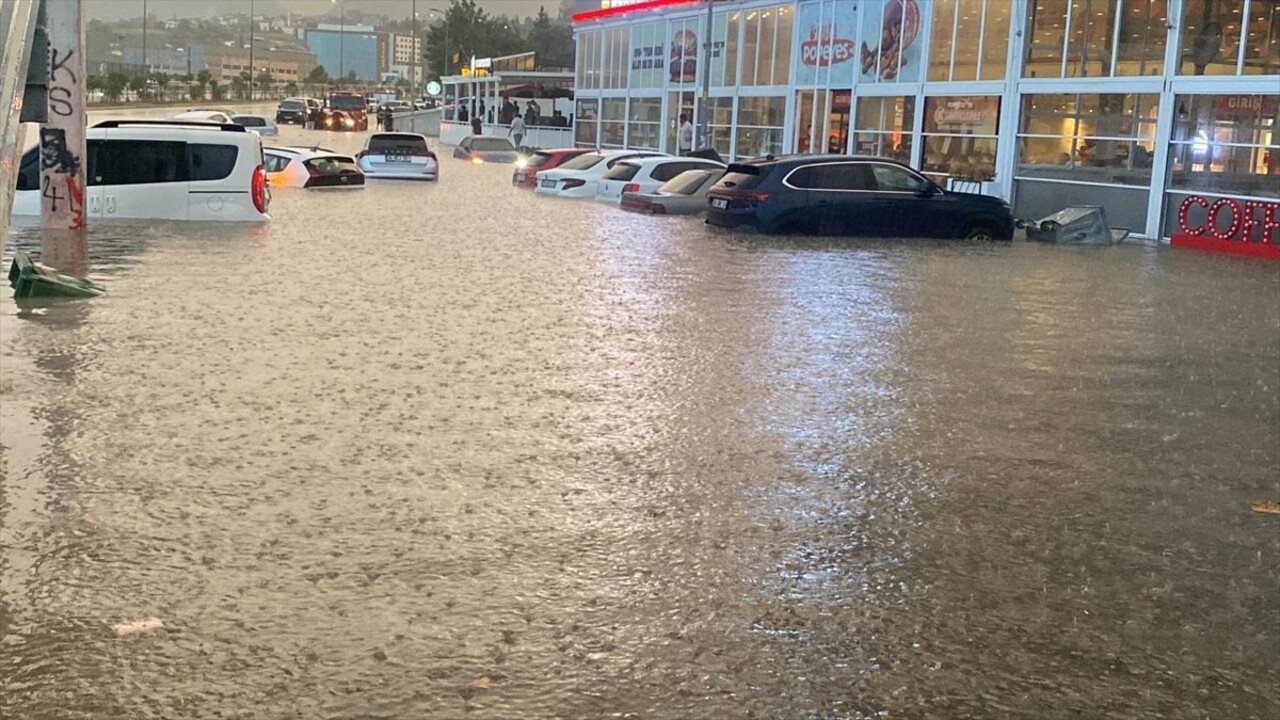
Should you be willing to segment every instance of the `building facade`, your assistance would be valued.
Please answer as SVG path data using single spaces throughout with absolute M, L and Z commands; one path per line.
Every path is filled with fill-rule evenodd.
M 354 72 L 357 79 L 379 81 L 386 66 L 386 35 L 375 32 L 372 26 L 355 26 L 321 25 L 316 29 L 306 31 L 306 42 L 309 50 L 315 55 L 317 64 L 323 67 L 330 77 L 338 78 Z
M 1103 205 L 1112 224 L 1147 238 L 1168 238 L 1182 222 L 1196 224 L 1220 198 L 1274 208 L 1280 193 L 1280 1 L 1257 0 L 720 0 L 711 7 L 710 52 L 706 53 L 707 4 L 696 0 L 580 0 L 576 21 L 576 143 L 595 146 L 651 148 L 674 152 L 679 115 L 708 111 L 709 143 L 727 159 L 807 151 L 853 153 L 894 157 L 943 182 L 955 177 L 980 182 L 983 190 L 1012 200 L 1018 217 L 1037 218 L 1068 205 Z M 702 98 L 704 72 L 709 78 L 709 93 Z

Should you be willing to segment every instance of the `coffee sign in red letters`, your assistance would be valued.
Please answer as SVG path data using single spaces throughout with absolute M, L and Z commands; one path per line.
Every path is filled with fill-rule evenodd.
M 1222 252 L 1280 259 L 1280 203 L 1255 200 L 1244 200 L 1222 197 L 1212 199 L 1196 195 L 1187 197 L 1180 205 L 1177 218 L 1179 233 L 1170 238 L 1173 245 Z

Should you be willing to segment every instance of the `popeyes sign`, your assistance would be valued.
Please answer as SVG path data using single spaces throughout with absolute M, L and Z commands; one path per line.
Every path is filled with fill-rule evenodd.
M 834 22 L 810 28 L 807 39 L 801 42 L 801 63 L 808 66 L 827 67 L 849 61 L 855 57 L 856 45 L 852 39 L 836 37 L 836 26 Z
M 1171 237 L 1171 245 L 1280 260 L 1280 216 L 1280 202 L 1246 200 L 1224 197 L 1214 199 L 1192 194 L 1179 205 L 1177 218 L 1178 232 Z

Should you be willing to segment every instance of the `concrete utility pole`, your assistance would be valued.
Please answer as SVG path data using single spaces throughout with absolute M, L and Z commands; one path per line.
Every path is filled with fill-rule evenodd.
M 88 210 L 85 203 L 86 111 L 86 83 L 87 77 L 84 44 L 83 0 L 46 0 L 49 48 L 49 121 L 40 125 L 41 171 L 40 184 L 43 228 L 47 231 L 65 230 L 83 232 Z
M 35 0 L 4 0 L 0 5 L 0 109 L 0 151 L 0 166 L 13 169 L 4 173 L 5 182 L 0 183 L 0 234 L 8 228 L 16 184 L 12 179 L 17 173 L 23 144 L 24 132 L 21 116 L 23 112 L 37 109 L 24 107 L 24 100 L 28 61 L 33 50 L 34 36 L 39 6 Z
M 698 65 L 702 73 L 701 98 L 698 107 L 698 132 L 704 148 L 711 145 L 709 135 L 709 94 L 711 61 L 713 50 L 712 46 L 713 30 L 713 16 L 714 0 L 706 0 L 707 9 L 705 37 L 705 50 L 702 60 Z M 697 139 L 693 144 L 697 150 Z
M 249 91 L 249 98 L 252 102 L 254 98 L 255 77 L 254 72 L 254 37 L 256 28 L 256 24 L 254 20 L 254 1 L 250 0 L 249 24 L 250 26 L 249 51 L 249 57 L 248 61 L 249 69 L 249 81 L 248 85 Z

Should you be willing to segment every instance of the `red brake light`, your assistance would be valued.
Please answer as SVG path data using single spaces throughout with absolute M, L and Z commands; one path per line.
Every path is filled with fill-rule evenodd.
M 768 193 L 756 190 L 729 190 L 727 191 L 722 191 L 736 199 L 749 203 L 762 203 L 768 200 Z
M 268 202 L 266 174 L 262 165 L 258 165 L 253 172 L 251 183 L 251 196 L 255 209 L 262 214 L 266 214 Z
M 565 179 L 563 189 L 569 189 L 579 187 L 585 185 L 585 181 L 580 179 Z
M 629 183 L 623 186 L 622 193 L 636 192 L 640 192 L 640 185 L 636 183 Z

